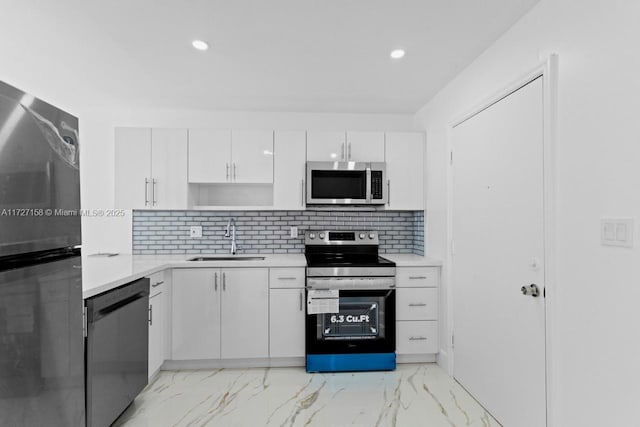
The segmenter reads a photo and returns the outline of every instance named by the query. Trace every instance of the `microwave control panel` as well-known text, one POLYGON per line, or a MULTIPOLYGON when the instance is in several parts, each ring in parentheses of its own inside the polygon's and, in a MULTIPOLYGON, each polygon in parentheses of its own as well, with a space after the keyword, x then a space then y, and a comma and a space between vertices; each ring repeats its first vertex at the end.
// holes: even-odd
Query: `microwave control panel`
POLYGON ((372 199, 383 199, 383 171, 375 171, 371 171, 371 187, 372 199))

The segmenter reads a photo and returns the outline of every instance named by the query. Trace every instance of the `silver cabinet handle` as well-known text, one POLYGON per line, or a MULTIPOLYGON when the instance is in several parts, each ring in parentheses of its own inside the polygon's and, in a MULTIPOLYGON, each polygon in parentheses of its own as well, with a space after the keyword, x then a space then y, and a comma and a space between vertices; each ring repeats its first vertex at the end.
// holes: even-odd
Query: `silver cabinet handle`
POLYGON ((390 206, 390 180, 387 180, 387 185, 388 189, 387 194, 387 206, 390 206))
POLYGON ((233 175, 233 179, 235 182, 236 178, 236 171, 237 167, 235 162, 232 163, 233 175))
POLYGON ((157 204, 156 193, 156 186, 157 180, 154 178, 152 178, 152 206, 154 206, 157 204))
POLYGON ((408 338, 410 339, 408 340, 413 341, 418 341, 427 340, 427 338, 423 336, 418 336, 416 337, 412 336, 408 338))
POLYGON ((423 307, 427 305, 426 303, 408 303, 409 307, 423 307))
POLYGON ((341 145, 341 158, 342 160, 346 160, 345 144, 344 141, 341 145))
POLYGON ((165 281, 160 281, 158 282, 154 283, 156 284, 152 284, 153 289, 154 288, 159 286, 165 283, 163 282, 165 281))
POLYGON ((285 276, 283 277, 278 277, 278 280, 296 280, 296 277, 285 276))
POLYGON ((412 280, 424 280, 428 278, 425 276, 410 276, 409 279, 412 280))
POLYGON ((223 271, 222 276, 222 285, 223 291, 226 291, 226 275, 223 271))
POLYGON ((148 193, 149 189, 149 179, 147 178, 145 178, 145 205, 146 207, 149 203, 148 193))
POLYGON ((303 311, 303 291, 301 291, 299 295, 299 310, 302 311, 303 311))
POLYGON ((226 179, 228 182, 230 175, 230 170, 229 170, 230 168, 229 163, 226 163, 226 179))
POLYGON ((304 184, 304 180, 305 179, 301 180, 301 206, 304 207, 304 190, 305 192, 304 184))
POLYGON ((349 141, 348 146, 348 160, 351 160, 351 144, 349 141))
POLYGON ((148 321, 150 326, 153 325, 153 307, 154 306, 150 305, 148 310, 149 314, 149 318, 148 321))
POLYGON ((216 271, 214 274, 214 291, 217 292, 218 288, 218 275, 216 271))

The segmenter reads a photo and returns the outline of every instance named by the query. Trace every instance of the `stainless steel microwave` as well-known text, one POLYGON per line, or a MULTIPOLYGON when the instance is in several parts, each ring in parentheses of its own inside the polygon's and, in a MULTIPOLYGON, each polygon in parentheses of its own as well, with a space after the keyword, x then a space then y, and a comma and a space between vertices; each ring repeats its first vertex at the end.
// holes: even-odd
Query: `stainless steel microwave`
POLYGON ((388 197, 386 181, 386 166, 384 162, 360 162, 343 161, 339 162, 307 162, 307 180, 306 203, 310 205, 383 205, 387 203, 388 197))

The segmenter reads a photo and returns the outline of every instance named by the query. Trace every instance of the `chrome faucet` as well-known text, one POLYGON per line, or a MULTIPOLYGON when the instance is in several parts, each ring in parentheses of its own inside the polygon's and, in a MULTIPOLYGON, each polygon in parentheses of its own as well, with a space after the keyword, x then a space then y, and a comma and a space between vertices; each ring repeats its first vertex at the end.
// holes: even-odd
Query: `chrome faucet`
POLYGON ((236 236, 236 225, 235 218, 231 218, 228 223, 226 229, 226 231, 224 237, 227 238, 231 238, 231 247, 230 251, 232 255, 235 255, 237 251, 236 236))

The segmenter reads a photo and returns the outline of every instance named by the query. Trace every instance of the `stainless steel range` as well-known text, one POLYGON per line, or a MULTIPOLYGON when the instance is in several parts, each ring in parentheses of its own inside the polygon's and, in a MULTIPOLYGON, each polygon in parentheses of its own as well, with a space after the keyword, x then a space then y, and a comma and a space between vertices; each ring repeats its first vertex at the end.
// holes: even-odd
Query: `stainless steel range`
POLYGON ((367 370, 395 370, 395 263, 378 255, 379 240, 377 231, 308 231, 305 236, 307 314, 306 319, 306 372, 362 371, 367 370))

